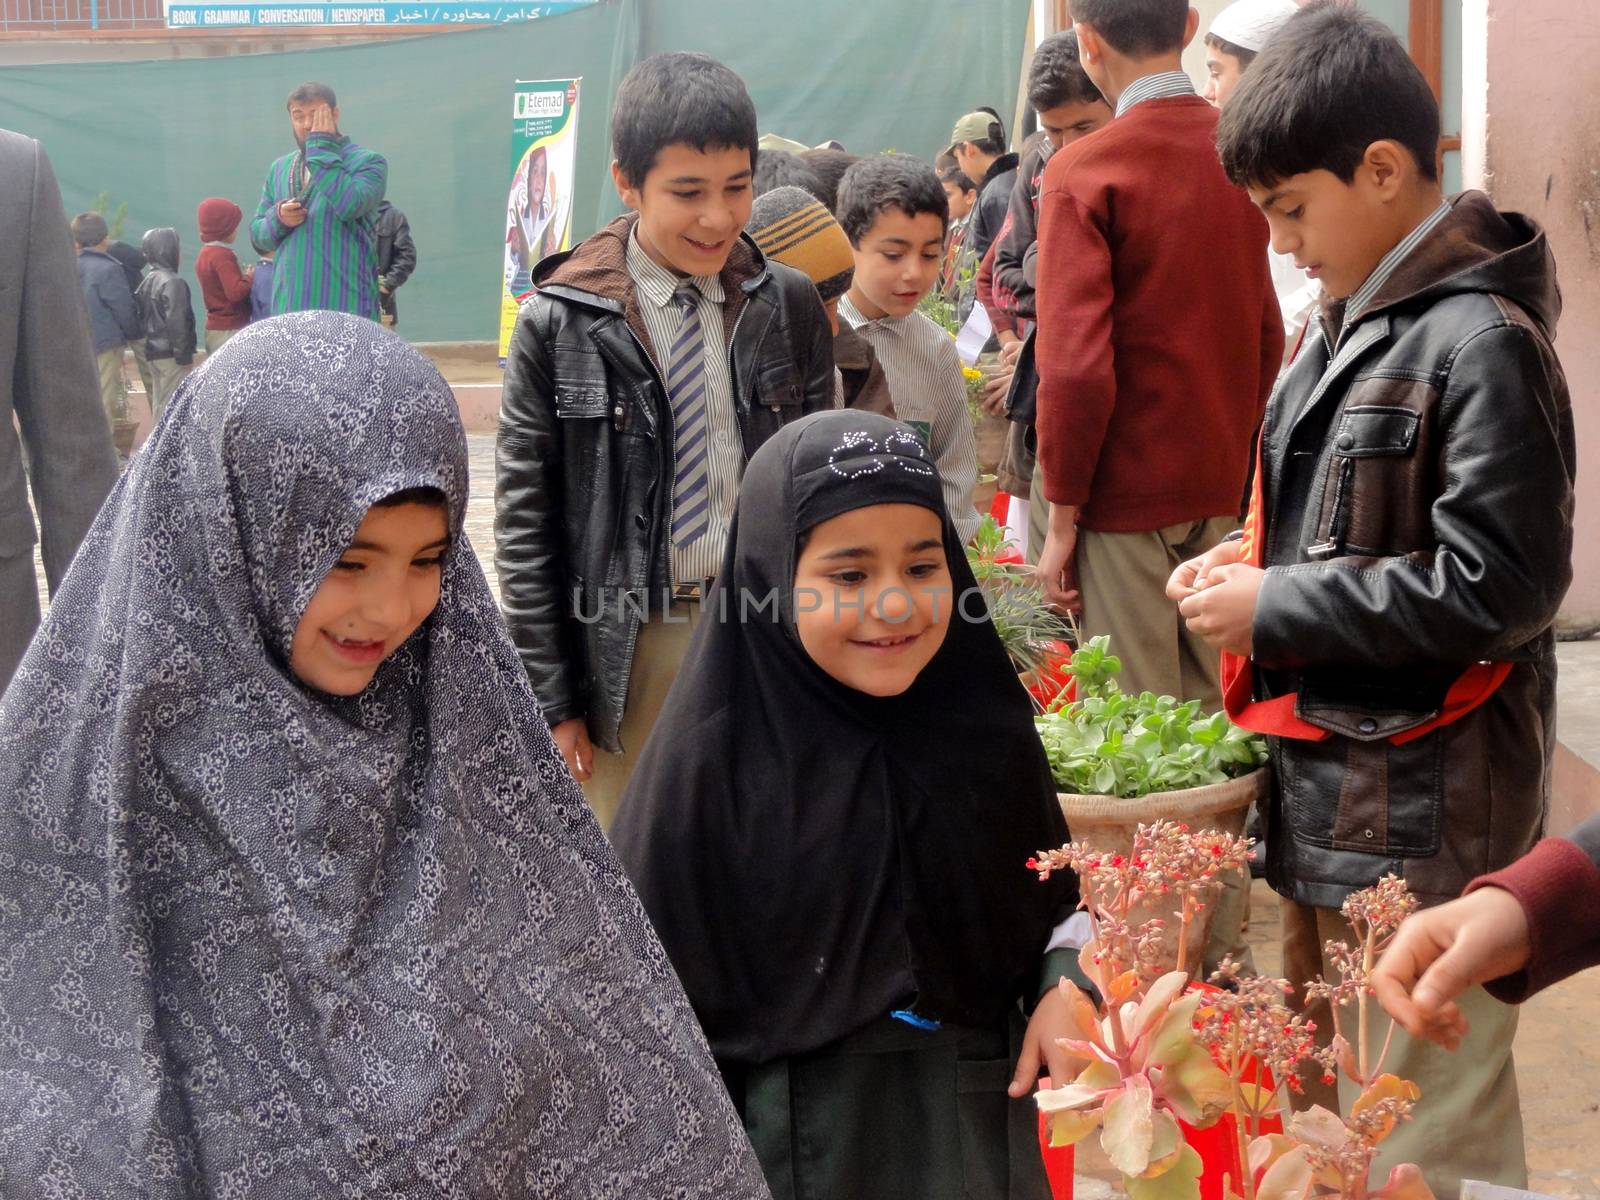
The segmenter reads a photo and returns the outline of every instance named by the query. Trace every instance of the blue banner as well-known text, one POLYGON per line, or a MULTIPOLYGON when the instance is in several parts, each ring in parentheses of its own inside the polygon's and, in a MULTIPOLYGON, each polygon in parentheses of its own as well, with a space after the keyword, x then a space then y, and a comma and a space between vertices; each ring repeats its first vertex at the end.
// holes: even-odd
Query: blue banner
POLYGON ((528 3, 473 3, 463 0, 417 3, 371 3, 319 0, 303 3, 245 4, 208 3, 202 4, 179 3, 169 0, 165 8, 169 29, 244 27, 485 24, 527 21, 561 14, 596 4, 599 0, 534 0, 528 3))

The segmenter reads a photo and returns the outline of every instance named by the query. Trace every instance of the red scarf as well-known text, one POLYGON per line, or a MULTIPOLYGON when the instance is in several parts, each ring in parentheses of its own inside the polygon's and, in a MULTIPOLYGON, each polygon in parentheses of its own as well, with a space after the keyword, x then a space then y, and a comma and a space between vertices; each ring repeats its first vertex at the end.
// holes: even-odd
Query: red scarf
MULTIPOLYGON (((1231 721, 1247 730, 1272 736, 1314 741, 1325 740, 1331 733, 1300 718, 1295 711, 1299 694, 1292 693, 1263 701, 1254 700, 1252 660, 1222 650, 1221 669, 1224 708, 1231 721)), ((1511 672, 1512 664, 1480 662, 1469 667, 1449 688, 1437 715, 1420 725, 1389 737, 1393 745, 1402 745, 1462 718, 1486 702, 1511 672)), ((1243 532, 1239 561, 1255 567, 1263 567, 1265 533, 1262 506, 1263 469, 1261 443, 1265 433, 1258 435, 1255 469, 1249 506, 1243 532)))

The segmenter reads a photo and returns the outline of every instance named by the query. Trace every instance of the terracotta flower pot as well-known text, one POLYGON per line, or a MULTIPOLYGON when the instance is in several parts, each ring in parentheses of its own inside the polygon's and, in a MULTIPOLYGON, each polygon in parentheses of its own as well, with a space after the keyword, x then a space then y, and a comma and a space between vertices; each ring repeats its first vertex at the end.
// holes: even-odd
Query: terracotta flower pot
MULTIPOLYGON (((1134 799, 1060 792, 1059 799, 1073 841, 1083 842, 1106 854, 1129 854, 1138 826, 1161 820, 1179 821, 1194 830, 1215 830, 1235 837, 1242 836, 1251 803, 1266 797, 1269 775, 1265 767, 1224 783, 1171 792, 1154 793, 1134 799)), ((1135 906, 1129 920, 1135 926, 1157 917, 1167 920, 1162 960, 1167 970, 1175 969, 1178 950, 1177 898, 1163 895, 1135 906)), ((1204 949, 1215 905, 1208 905, 1191 926, 1189 938, 1191 972, 1198 968, 1198 956, 1204 949)))

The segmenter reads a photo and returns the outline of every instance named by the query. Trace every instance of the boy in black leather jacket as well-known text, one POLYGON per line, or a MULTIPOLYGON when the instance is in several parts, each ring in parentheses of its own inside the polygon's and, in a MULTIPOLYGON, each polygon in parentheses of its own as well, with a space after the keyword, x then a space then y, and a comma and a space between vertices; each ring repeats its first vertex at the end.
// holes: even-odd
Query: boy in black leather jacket
MULTIPOLYGON (((1543 827, 1555 730, 1553 621, 1571 577, 1574 435, 1566 383, 1551 344, 1560 304, 1551 254, 1539 227, 1472 191, 1444 200, 1435 169, 1440 117, 1430 87, 1385 26, 1355 8, 1316 4, 1293 17, 1252 66, 1223 112, 1217 138, 1224 166, 1268 215, 1274 247, 1323 280, 1324 298, 1266 412, 1251 512, 1242 536, 1179 568, 1168 588, 1192 628, 1223 650, 1226 707, 1237 722, 1272 736, 1267 879, 1283 896, 1285 972, 1296 985, 1319 972, 1323 940, 1342 935, 1341 904, 1351 892, 1397 873, 1426 905, 1453 898, 1476 876, 1503 868, 1532 848, 1543 827)), ((1465 1053, 1453 1056, 1398 1031, 1383 1069, 1419 1084, 1422 1101, 1384 1145, 1379 1165, 1418 1160, 1438 1197, 1455 1198, 1463 1176, 1518 1188, 1527 1184, 1512 1054, 1516 1012, 1475 987, 1458 1001, 1471 1026, 1465 1053)))
POLYGON ((523 306, 509 347, 497 447, 496 560, 505 615, 555 739, 601 821, 607 824, 684 655, 707 583, 720 569, 740 475, 747 457, 784 424, 833 404, 834 385, 829 322, 809 277, 765 257, 742 231, 750 215, 757 139, 755 108, 739 76, 703 54, 657 54, 634 67, 619 88, 612 117, 613 180, 630 213, 534 269, 535 294, 523 306))
POLYGON ((146 231, 141 247, 150 266, 136 294, 144 327, 144 346, 154 388, 150 396, 152 417, 158 421, 167 402, 193 362, 197 346, 196 328, 189 285, 179 274, 180 242, 176 228, 164 227, 146 231))

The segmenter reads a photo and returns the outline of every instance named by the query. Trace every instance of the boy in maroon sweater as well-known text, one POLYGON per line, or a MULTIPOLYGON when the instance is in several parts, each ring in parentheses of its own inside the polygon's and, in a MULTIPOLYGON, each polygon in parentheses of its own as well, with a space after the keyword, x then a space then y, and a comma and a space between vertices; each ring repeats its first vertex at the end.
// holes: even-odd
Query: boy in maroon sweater
POLYGON ((197 221, 203 245, 197 257, 195 268, 207 312, 205 327, 205 346, 208 356, 248 322, 251 314, 250 297, 254 267, 242 271, 232 245, 243 214, 239 206, 223 198, 212 197, 202 201, 197 209, 197 221))
POLYGON ((1108 634, 1124 665, 1123 685, 1220 706, 1217 654, 1187 630, 1163 594, 1172 570, 1237 527, 1252 437, 1282 358, 1283 330, 1266 262, 1267 223, 1220 169, 1215 147, 1216 111, 1196 94, 1179 61, 1198 19, 1186 0, 1073 0, 1082 67, 1117 111, 1111 124, 1055 153, 1046 169, 1040 207, 1037 298, 1038 456, 1052 516, 1039 571, 1052 601, 1065 606, 1081 601, 1084 636, 1108 634))

